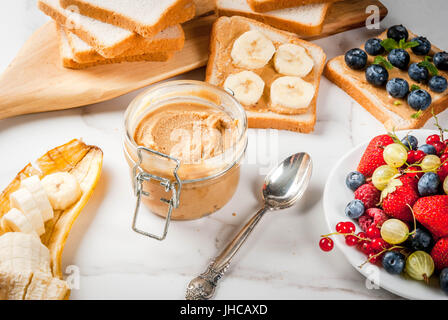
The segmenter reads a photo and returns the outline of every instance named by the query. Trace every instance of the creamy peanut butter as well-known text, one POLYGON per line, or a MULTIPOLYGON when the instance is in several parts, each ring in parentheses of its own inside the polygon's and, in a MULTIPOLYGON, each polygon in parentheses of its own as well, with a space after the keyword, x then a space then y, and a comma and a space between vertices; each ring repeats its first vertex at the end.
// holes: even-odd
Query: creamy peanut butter
MULTIPOLYGON (((234 119, 228 114, 220 109, 224 103, 213 95, 209 96, 206 92, 197 91, 190 93, 205 103, 185 102, 167 103, 155 108, 148 107, 148 111, 142 115, 135 125, 131 135, 136 144, 167 155, 180 160, 178 175, 183 182, 181 190, 179 207, 172 212, 172 219, 178 220, 195 219, 214 212, 224 206, 232 197, 238 185, 240 174, 239 160, 241 160, 240 149, 234 147, 240 144, 241 132, 245 132, 246 128, 241 128, 241 119, 234 119), (225 154, 231 154, 230 158, 226 158, 225 154), (195 181, 186 183, 184 181, 195 181)), ((153 212, 161 216, 167 216, 167 204, 159 200, 170 198, 170 193, 163 188, 158 181, 152 180, 143 182, 143 188, 149 194, 141 199, 153 212)), ((148 153, 144 153, 141 165, 142 169, 149 173, 169 179, 174 181, 173 172, 174 162, 158 158, 148 153)), ((135 151, 126 145, 128 161, 131 167, 137 160, 135 151)))
POLYGON ((142 120, 136 130, 134 138, 137 144, 171 156, 180 160, 185 164, 189 164, 198 163, 202 161, 219 155, 232 146, 236 139, 238 130, 236 121, 232 119, 223 112, 201 104, 193 104, 189 103, 180 105, 176 104, 167 105, 152 111, 142 120))

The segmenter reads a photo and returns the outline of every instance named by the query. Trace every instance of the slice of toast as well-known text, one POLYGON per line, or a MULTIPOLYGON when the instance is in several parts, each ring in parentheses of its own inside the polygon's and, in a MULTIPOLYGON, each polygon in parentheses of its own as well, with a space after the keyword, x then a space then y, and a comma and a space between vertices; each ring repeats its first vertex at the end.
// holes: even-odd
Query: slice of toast
MULTIPOLYGON (((144 55, 145 54, 156 52, 174 52, 182 49, 184 45, 185 37, 182 27, 178 25, 170 27, 159 33, 148 46, 131 48, 127 50, 115 58, 119 58, 144 55)), ((66 35, 71 46, 75 61, 82 64, 104 60, 105 58, 101 55, 92 47, 72 32, 64 28, 66 35)))
POLYGON ((270 25, 276 28, 298 34, 304 36, 311 36, 318 35, 322 32, 324 21, 331 3, 326 3, 314 4, 277 10, 264 13, 259 13, 252 10, 246 0, 217 0, 217 11, 219 16, 234 16, 236 15, 248 17, 270 25))
POLYGON ((196 9, 196 17, 204 15, 211 12, 215 11, 216 7, 216 1, 214 0, 194 0, 196 9))
POLYGON ((185 22, 193 18, 196 12, 193 0, 147 0, 143 1, 129 0, 60 0, 60 4, 65 8, 69 7, 76 8, 80 14, 126 29, 139 34, 144 37, 151 38, 164 29, 170 26, 185 22))
POLYGON ((294 7, 305 5, 319 3, 332 2, 343 1, 341 0, 247 0, 248 4, 250 5, 251 9, 257 12, 263 13, 265 12, 294 7))
MULTIPOLYGON (((145 38, 128 30, 81 15, 62 8, 59 3, 59 0, 39 0, 38 5, 39 9, 52 18, 59 24, 64 26, 75 34, 80 38, 91 46, 100 54, 106 58, 115 58, 131 48, 137 51, 141 50, 144 51, 151 47, 153 38, 145 38)), ((164 30, 163 32, 168 32, 164 30)))
POLYGON ((275 72, 272 60, 263 69, 250 70, 260 75, 265 83, 265 88, 262 98, 253 106, 244 106, 248 117, 249 127, 254 128, 271 128, 306 133, 313 132, 316 119, 316 104, 321 75, 325 64, 326 56, 321 48, 311 43, 300 39, 297 35, 279 30, 254 20, 243 17, 233 16, 235 17, 221 17, 214 24, 211 37, 210 56, 206 74, 206 81, 220 87, 224 87, 224 83, 228 76, 245 70, 234 65, 232 61, 231 52, 236 39, 246 32, 252 30, 257 30, 274 43, 276 49, 283 44, 294 44, 303 47, 314 62, 314 66, 310 73, 302 79, 313 84, 315 89, 315 94, 308 107, 299 114, 286 114, 278 112, 269 107, 269 89, 273 81, 284 75, 275 72))
POLYGON ((73 69, 83 69, 96 66, 101 65, 125 62, 152 61, 163 62, 169 60, 173 56, 173 52, 156 52, 150 53, 134 56, 124 56, 116 58, 108 59, 103 57, 99 57, 99 60, 85 63, 80 63, 76 61, 71 47, 67 36, 63 28, 59 25, 55 24, 58 29, 59 43, 60 50, 60 54, 63 67, 73 69))
MULTIPOLYGON (((415 84, 430 93, 432 100, 430 107, 417 116, 417 111, 409 106, 406 99, 400 99, 391 97, 387 92, 385 88, 379 88, 371 85, 365 80, 365 70, 358 71, 353 70, 346 66, 343 54, 332 59, 327 63, 324 73, 326 77, 344 90, 363 107, 377 119, 389 130, 401 130, 421 128, 432 117, 432 113, 437 114, 445 110, 448 106, 448 89, 443 93, 436 93, 430 90, 427 84, 414 82, 409 76, 408 73, 397 68, 389 70, 389 79, 398 77, 407 80, 410 87, 415 84)), ((411 59, 410 64, 422 61, 424 57, 415 55, 410 49, 408 49, 411 59)), ((441 51, 437 47, 433 46, 429 55, 441 51)), ((438 70, 441 76, 448 78, 448 72, 438 70)), ((386 31, 377 37, 384 40, 387 36, 386 31)), ((368 63, 373 63, 374 57, 369 56, 368 63)), ((416 35, 409 32, 409 39, 413 39, 416 35)))

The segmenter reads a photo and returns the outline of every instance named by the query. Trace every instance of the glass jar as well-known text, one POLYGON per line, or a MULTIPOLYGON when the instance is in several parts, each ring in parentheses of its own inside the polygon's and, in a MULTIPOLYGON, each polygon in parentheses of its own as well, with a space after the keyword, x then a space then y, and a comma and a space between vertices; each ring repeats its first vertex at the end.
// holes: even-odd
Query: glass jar
MULTIPOLYGON (((184 80, 161 83, 151 87, 133 100, 125 113, 125 128, 124 149, 125 157, 130 167, 137 201, 134 216, 133 229, 137 232, 161 240, 165 239, 170 219, 179 220, 197 219, 214 212, 223 207, 232 197, 236 190, 240 175, 240 164, 243 158, 247 145, 247 118, 243 107, 231 95, 219 88, 204 82, 184 80), (166 108, 172 106, 186 106, 192 104, 204 106, 223 113, 233 121, 236 130, 231 146, 218 155, 206 158, 196 162, 187 162, 138 144, 135 138, 136 131, 142 121, 156 112, 160 108, 166 108), (144 203, 153 213, 166 218, 165 230, 162 236, 156 236, 140 230, 136 227, 136 223, 140 202, 144 203)), ((166 110, 160 109, 162 113, 166 110)))

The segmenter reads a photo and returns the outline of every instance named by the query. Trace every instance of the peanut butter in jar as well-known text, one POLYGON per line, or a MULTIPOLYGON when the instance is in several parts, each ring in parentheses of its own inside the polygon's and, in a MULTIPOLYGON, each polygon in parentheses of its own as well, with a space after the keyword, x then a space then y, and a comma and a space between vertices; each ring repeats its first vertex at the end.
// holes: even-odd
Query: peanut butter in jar
MULTIPOLYGON (((178 160, 180 164, 177 173, 182 182, 179 205, 172 213, 172 219, 181 220, 196 219, 212 213, 223 207, 232 197, 238 185, 240 173, 240 163, 243 157, 247 143, 247 121, 244 110, 235 99, 219 88, 197 81, 175 81, 153 87, 138 97, 131 104, 126 114, 125 156, 132 169, 138 162, 137 147, 144 147, 178 160)), ((153 212, 165 218, 168 205, 159 199, 170 199, 170 194, 155 180, 143 182, 143 189, 150 194, 142 198, 142 202, 153 212)), ((158 156, 153 153, 143 152, 140 166, 145 172, 174 181, 173 171, 176 166, 176 162, 158 156)))

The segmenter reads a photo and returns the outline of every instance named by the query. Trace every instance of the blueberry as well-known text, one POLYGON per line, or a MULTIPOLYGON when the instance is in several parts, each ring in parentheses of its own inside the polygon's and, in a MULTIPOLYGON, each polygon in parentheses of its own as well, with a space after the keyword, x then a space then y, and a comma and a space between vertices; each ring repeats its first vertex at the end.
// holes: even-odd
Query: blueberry
POLYGON ((433 57, 433 61, 435 66, 440 70, 448 71, 448 53, 446 52, 437 52, 433 57))
POLYGON ((349 173, 346 178, 346 183, 347 187, 353 191, 355 191, 362 185, 366 183, 366 180, 363 174, 357 171, 356 171, 349 173))
POLYGON ((409 85, 407 81, 403 79, 399 78, 393 78, 387 82, 386 89, 389 94, 390 95, 395 98, 403 98, 408 94, 409 90, 409 85))
POLYGON ((429 86, 432 91, 438 93, 442 93, 447 89, 448 85, 447 79, 441 76, 434 76, 430 79, 429 84, 429 86))
POLYGON ((431 44, 429 40, 427 38, 423 37, 418 37, 414 38, 410 41, 414 41, 419 43, 419 45, 415 47, 412 47, 411 49, 415 54, 420 55, 427 55, 429 52, 431 48, 431 44))
POLYGON ((412 150, 416 150, 418 146, 418 141, 416 137, 411 135, 408 135, 401 140, 401 141, 408 149, 412 150))
POLYGON ((366 52, 360 49, 356 48, 348 51, 345 55, 345 61, 348 66, 352 69, 357 70, 363 69, 366 66, 367 62, 367 56, 366 52))
POLYGON ((405 265, 405 256, 402 254, 398 252, 393 251, 389 251, 384 254, 382 261, 383 266, 386 271, 391 274, 400 274, 403 272, 405 265))
POLYGON ((356 219, 360 217, 364 214, 365 209, 364 205, 362 201, 355 199, 357 200, 352 200, 347 206, 345 210, 345 214, 350 218, 352 219, 356 219))
POLYGON ((440 286, 443 291, 447 294, 448 294, 448 268, 446 268, 442 270, 440 274, 440 286))
POLYGON ((417 82, 425 82, 427 81, 429 77, 429 73, 427 68, 425 67, 420 66, 418 63, 414 63, 410 65, 408 71, 409 77, 413 80, 417 82))
POLYGON ((433 145, 425 144, 421 146, 417 149, 423 151, 425 154, 430 155, 436 155, 437 153, 436 149, 433 145))
POLYGON ((425 110, 431 105, 432 101, 430 94, 426 91, 422 89, 417 89, 419 90, 412 91, 408 96, 408 100, 407 98, 408 103, 413 109, 418 110, 425 110))
POLYGON ((381 41, 383 40, 376 38, 370 38, 365 44, 365 50, 369 55, 376 56, 384 53, 384 48, 381 44, 381 41))
POLYGON ((398 42, 402 39, 404 39, 406 42, 409 36, 407 29, 402 25, 395 25, 391 27, 390 27, 387 32, 387 37, 395 40, 398 42))
POLYGON ((366 79, 370 84, 377 86, 384 86, 387 82, 389 77, 389 73, 388 72, 383 66, 375 64, 373 64, 367 68, 365 73, 366 79))
POLYGON ((427 172, 419 179, 418 186, 418 190, 420 194, 422 197, 436 195, 438 192, 440 184, 440 180, 438 175, 436 173, 432 172, 427 172))
POLYGON ((388 55, 388 59, 391 64, 396 67, 402 70, 404 70, 408 67, 410 60, 410 56, 408 52, 403 49, 392 49, 388 55))
POLYGON ((429 252, 431 249, 433 245, 433 240, 432 236, 430 232, 422 228, 418 227, 413 234, 411 234, 408 241, 409 245, 413 250, 418 251, 424 251, 429 252))

